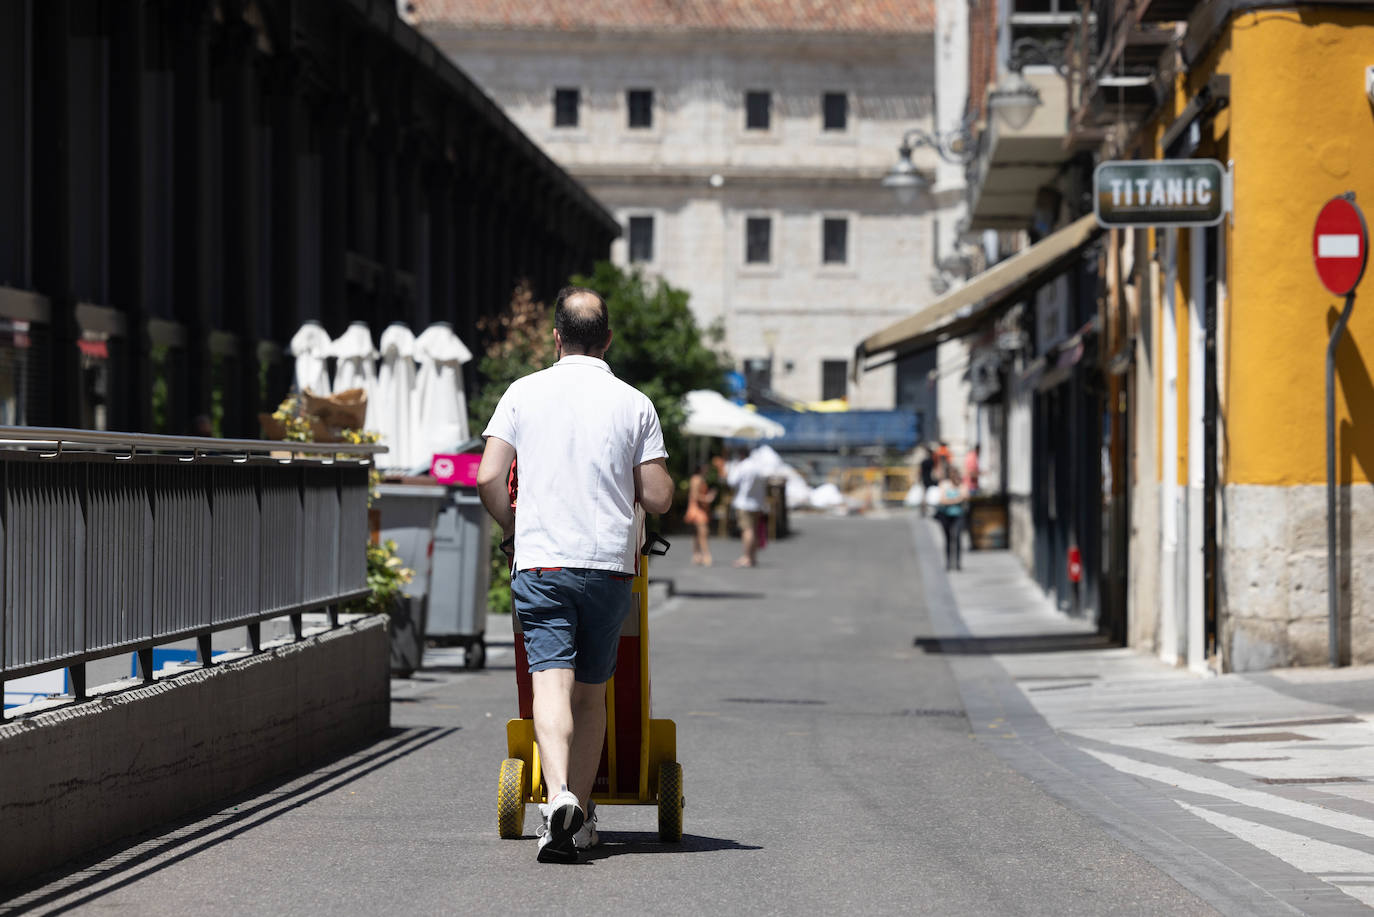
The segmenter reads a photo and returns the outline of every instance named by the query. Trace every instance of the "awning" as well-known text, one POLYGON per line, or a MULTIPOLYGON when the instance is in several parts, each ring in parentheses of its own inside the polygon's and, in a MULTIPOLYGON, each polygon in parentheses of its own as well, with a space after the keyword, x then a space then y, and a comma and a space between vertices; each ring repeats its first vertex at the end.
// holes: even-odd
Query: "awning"
POLYGON ((1017 386, 1022 390, 1033 389, 1040 392, 1048 391, 1069 378, 1088 352, 1088 345, 1093 341, 1099 330, 1099 322, 1096 315, 1073 335, 1057 344, 1046 353, 1030 363, 1018 377, 1017 386))
POLYGON ((996 264, 956 289, 935 300, 924 309, 866 338, 856 349, 855 372, 862 368, 865 359, 878 353, 893 352, 900 355, 926 349, 942 341, 967 334, 977 329, 997 307, 1017 301, 1066 269, 1080 250, 1101 231, 1094 215, 1088 214, 1026 249, 996 264))

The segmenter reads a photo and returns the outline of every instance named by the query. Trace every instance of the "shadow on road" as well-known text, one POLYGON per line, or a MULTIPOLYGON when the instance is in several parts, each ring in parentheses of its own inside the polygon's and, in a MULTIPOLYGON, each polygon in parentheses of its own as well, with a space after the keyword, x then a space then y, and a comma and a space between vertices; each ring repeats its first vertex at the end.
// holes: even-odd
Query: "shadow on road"
POLYGON ((1108 649, 1121 645, 1104 635, 1091 633, 1061 633, 974 637, 915 637, 912 644, 928 654, 965 655, 983 655, 1037 653, 1108 649))
POLYGON ((0 888, 0 902, 12 894, 6 905, 6 914, 23 914, 39 908, 45 915, 75 912, 98 901, 101 896, 239 836, 258 826, 284 815, 455 733, 458 728, 392 728, 384 737, 363 748, 338 755, 327 762, 256 787, 182 819, 106 847, 21 885, 0 888), (70 897, 88 889, 90 893, 74 898, 70 897))
POLYGON ((702 591, 683 590, 672 593, 674 598, 684 598, 714 600, 758 600, 766 598, 767 594, 760 592, 728 591, 702 591))
POLYGON ((754 851, 764 849, 760 846, 745 844, 733 840, 685 834, 680 843, 667 843, 660 841, 657 832, 601 832, 599 846, 583 852, 583 863, 615 856, 645 854, 678 854, 723 851, 754 851))

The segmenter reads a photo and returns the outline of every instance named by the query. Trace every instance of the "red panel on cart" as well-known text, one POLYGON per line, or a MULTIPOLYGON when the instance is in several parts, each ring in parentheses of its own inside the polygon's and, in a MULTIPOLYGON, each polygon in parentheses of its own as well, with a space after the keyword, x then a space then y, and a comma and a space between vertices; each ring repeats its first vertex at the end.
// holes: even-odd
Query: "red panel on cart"
POLYGON ((518 717, 524 719, 532 719, 532 687, 530 675, 528 669, 528 660, 523 633, 514 633, 515 666, 517 682, 518 708, 518 717))
POLYGON ((615 696, 617 768, 617 786, 614 793, 637 795, 639 791, 640 749, 642 736, 641 723, 641 705, 645 700, 641 694, 640 636, 621 636, 619 643, 617 669, 615 677, 615 696))

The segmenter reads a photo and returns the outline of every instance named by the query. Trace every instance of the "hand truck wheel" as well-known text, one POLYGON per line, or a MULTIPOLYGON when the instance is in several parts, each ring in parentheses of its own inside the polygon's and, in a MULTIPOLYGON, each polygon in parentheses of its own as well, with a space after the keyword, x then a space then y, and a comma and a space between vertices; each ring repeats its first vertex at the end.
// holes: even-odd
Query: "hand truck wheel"
POLYGON ((680 842, 683 835, 683 810, 685 803, 683 792, 683 775, 681 763, 675 762, 662 762, 659 771, 658 815, 659 835, 661 841, 672 843, 680 842))
POLYGON ((524 836, 526 765, 522 759, 509 758, 502 761, 500 768, 498 800, 498 828, 499 836, 504 839, 515 839, 524 836))

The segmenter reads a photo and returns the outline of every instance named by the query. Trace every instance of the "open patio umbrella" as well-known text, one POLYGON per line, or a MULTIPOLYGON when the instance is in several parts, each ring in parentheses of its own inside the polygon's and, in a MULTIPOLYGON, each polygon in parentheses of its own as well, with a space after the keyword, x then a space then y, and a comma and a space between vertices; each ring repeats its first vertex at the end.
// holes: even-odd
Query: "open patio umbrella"
POLYGON ((682 430, 688 435, 742 439, 771 439, 784 435, 785 429, 782 425, 733 403, 717 392, 709 390, 689 391, 686 396, 686 409, 687 417, 682 430))
POLYGON ((437 452, 449 452, 468 439, 467 411, 461 366, 472 359, 472 355, 447 322, 440 322, 432 325, 417 337, 415 356, 419 366, 416 387, 415 426, 418 454, 426 468, 432 455, 437 452))
POLYGON ((382 332, 379 343, 380 361, 374 393, 368 403, 369 428, 380 434, 382 443, 388 446, 389 451, 377 457, 378 467, 385 472, 399 472, 414 469, 425 461, 417 456, 415 421, 416 391, 415 336, 404 324, 394 323, 382 332))
POLYGON ((311 320, 304 323, 292 337, 289 346, 289 351, 295 359, 295 387, 298 392, 309 390, 314 394, 323 395, 330 393, 331 389, 327 364, 331 343, 328 333, 318 321, 311 320))

